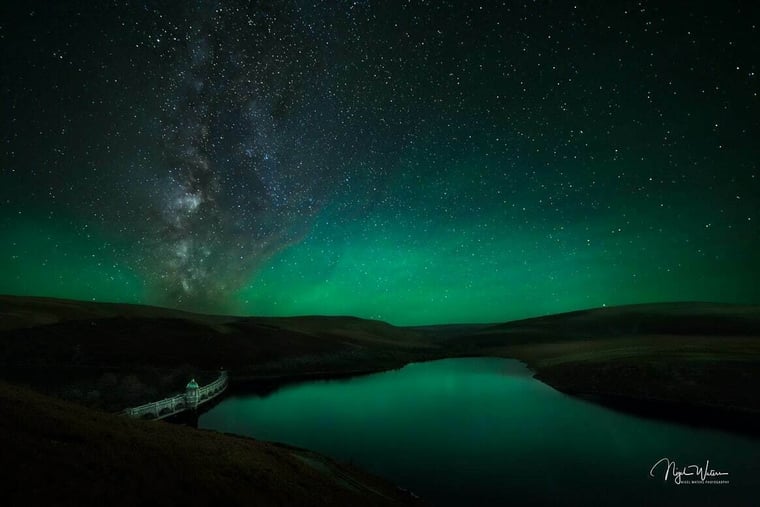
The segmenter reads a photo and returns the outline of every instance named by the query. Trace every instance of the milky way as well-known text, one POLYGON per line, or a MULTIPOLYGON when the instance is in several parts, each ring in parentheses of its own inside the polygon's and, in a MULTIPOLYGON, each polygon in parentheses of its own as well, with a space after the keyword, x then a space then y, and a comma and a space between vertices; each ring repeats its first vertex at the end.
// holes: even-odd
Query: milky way
MULTIPOLYGON (((334 36, 327 26, 314 24, 296 4, 281 2, 254 9, 250 3, 199 2, 194 8, 180 13, 181 25, 167 24, 163 34, 177 42, 162 50, 169 69, 152 77, 166 83, 160 117, 163 156, 156 166, 140 172, 151 195, 145 231, 146 245, 136 260, 154 291, 169 304, 204 310, 223 310, 228 300, 272 254, 303 238, 314 218, 339 187, 360 179, 365 186, 383 173, 383 167, 374 167, 355 179, 357 154, 363 158, 359 165, 372 163, 372 125, 352 126, 353 112, 336 94, 333 72, 338 62, 329 45, 334 36)), ((385 141, 401 141, 402 135, 386 136, 385 141)), ((369 196, 366 202, 349 206, 362 208, 373 200, 369 196)), ((130 183, 131 188, 141 187, 139 179, 130 183)))
POLYGON ((758 302, 759 194, 758 18, 743 6, 693 2, 683 9, 660 3, 561 3, 217 1, 193 2, 67 2, 41 8, 13 5, 0 17, 2 128, 0 204, 0 292, 158 304, 195 310, 284 315, 311 313, 350 314, 405 323, 500 320, 608 304, 679 300, 758 302))
POLYGON ((167 302, 208 309, 222 303, 249 278, 251 271, 285 245, 298 240, 330 192, 343 168, 329 154, 316 151, 315 141, 325 126, 313 112, 329 109, 329 97, 314 77, 323 57, 293 12, 282 7, 277 13, 246 10, 202 2, 183 19, 186 29, 169 72, 161 119, 165 158, 151 187, 154 210, 145 232, 150 244, 140 262, 151 283, 157 285, 167 302))

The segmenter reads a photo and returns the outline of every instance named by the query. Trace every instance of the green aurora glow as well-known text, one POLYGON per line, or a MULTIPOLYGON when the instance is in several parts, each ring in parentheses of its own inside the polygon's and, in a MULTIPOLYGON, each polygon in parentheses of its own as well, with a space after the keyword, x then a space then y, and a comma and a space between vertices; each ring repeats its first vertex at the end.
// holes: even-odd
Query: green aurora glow
MULTIPOLYGON (((256 202, 245 172, 209 147, 201 163, 215 167, 209 188, 179 187, 186 197, 174 198, 164 151, 192 152, 172 138, 162 144, 159 126, 177 121, 152 112, 160 107, 155 90, 187 54, 145 40, 167 28, 134 9, 81 5, 86 15, 57 24, 53 13, 12 12, 8 18, 20 24, 3 35, 2 88, 4 112, 0 189, 0 293, 179 306, 194 310, 263 315, 336 314, 381 319, 399 325, 499 321, 604 305, 681 300, 760 303, 760 215, 760 147, 757 26, 739 7, 691 4, 689 12, 653 5, 641 11, 581 4, 576 10, 542 1, 532 8, 406 8, 394 14, 369 1, 344 15, 345 7, 300 7, 287 11, 311 28, 315 19, 328 19, 334 30, 307 32, 308 45, 324 44, 323 65, 305 69, 305 83, 328 82, 331 92, 317 99, 295 86, 277 114, 313 126, 314 146, 304 144, 278 116, 265 140, 249 145, 245 121, 227 125, 228 117, 195 119, 262 157, 254 167, 269 200, 256 202), (164 261, 188 241, 205 242, 205 254, 176 269, 164 261), (293 173, 285 154, 300 148, 321 174, 293 173), (200 299, 183 299, 182 286, 201 292, 220 277, 225 279, 200 299), (81 34, 85 24, 100 25, 103 48, 81 34), (197 205, 205 215, 176 225, 166 213, 195 213, 197 205), (323 140, 334 139, 339 151, 320 153, 323 140), (99 10, 117 9, 107 20, 99 10), (349 135, 366 128, 366 139, 349 135), (240 202, 249 212, 235 216, 240 202)), ((208 105, 249 103, 242 91, 228 92, 220 75, 204 70, 203 79, 220 87, 208 105)), ((166 98, 184 108, 183 87, 176 86, 166 98)), ((177 7, 163 10, 164 18, 180 19, 177 7)))

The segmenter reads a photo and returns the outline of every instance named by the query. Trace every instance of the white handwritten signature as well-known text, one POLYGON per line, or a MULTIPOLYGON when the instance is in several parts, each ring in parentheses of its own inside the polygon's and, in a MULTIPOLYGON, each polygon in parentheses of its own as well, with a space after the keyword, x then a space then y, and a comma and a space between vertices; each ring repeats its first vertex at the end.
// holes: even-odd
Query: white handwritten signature
POLYGON ((664 481, 667 481, 669 477, 672 477, 675 484, 682 484, 683 478, 693 476, 703 482, 708 478, 728 476, 728 472, 722 472, 709 468, 709 460, 707 460, 704 466, 692 464, 678 468, 675 461, 671 461, 669 458, 663 457, 652 466, 649 473, 650 477, 654 477, 655 470, 660 466, 664 466, 664 481))

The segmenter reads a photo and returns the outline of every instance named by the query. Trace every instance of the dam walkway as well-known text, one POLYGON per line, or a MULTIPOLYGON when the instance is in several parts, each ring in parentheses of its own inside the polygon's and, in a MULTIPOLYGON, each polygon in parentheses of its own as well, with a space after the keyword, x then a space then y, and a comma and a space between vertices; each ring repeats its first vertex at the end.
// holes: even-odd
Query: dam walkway
POLYGON ((193 410, 221 395, 226 389, 228 385, 228 376, 226 371, 221 371, 219 377, 213 382, 204 386, 199 386, 193 379, 187 385, 185 393, 135 407, 124 409, 123 414, 136 418, 147 419, 163 419, 187 410, 193 410))

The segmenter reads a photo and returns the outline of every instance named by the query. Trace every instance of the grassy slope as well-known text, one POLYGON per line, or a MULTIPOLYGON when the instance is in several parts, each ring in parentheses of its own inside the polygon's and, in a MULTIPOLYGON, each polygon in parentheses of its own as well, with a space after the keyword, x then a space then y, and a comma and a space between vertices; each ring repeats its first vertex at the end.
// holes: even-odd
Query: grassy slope
POLYGON ((166 505, 397 505, 410 503, 411 499, 391 485, 358 470, 334 462, 309 451, 158 422, 144 422, 98 412, 0 382, 0 469, 4 470, 0 481, 4 505, 146 505, 159 503, 166 505))
POLYGON ((760 307, 698 303, 671 303, 594 309, 494 325, 397 328, 386 323, 346 317, 250 318, 198 315, 164 309, 129 305, 110 305, 50 299, 0 296, 0 376, 96 406, 116 409, 180 390, 188 375, 206 371, 211 376, 220 365, 233 371, 233 381, 269 379, 276 383, 288 377, 346 374, 397 367, 411 361, 461 355, 489 355, 518 358, 528 363, 540 379, 567 393, 619 399, 655 401, 760 413, 760 396, 750 387, 760 382, 760 307))
MULTIPOLYGON (((220 365, 233 371, 233 381, 324 374, 340 374, 397 367, 411 361, 463 355, 487 355, 518 358, 528 363, 540 379, 567 393, 598 396, 603 400, 655 400, 703 410, 708 407, 760 414, 760 397, 755 388, 760 380, 760 308, 699 304, 644 305, 584 311, 496 325, 454 326, 399 329, 384 323, 344 317, 248 318, 197 315, 150 307, 0 296, 0 376, 99 407, 121 408, 180 390, 190 374, 213 374, 220 365)), ((167 504, 273 505, 312 504, 360 505, 407 499, 372 478, 306 451, 158 423, 134 421, 90 410, 0 383, 0 435, 3 494, 13 504, 144 504, 157 497, 167 504)))
POLYGON ((492 355, 517 358, 526 362, 539 379, 565 392, 621 402, 627 400, 678 405, 684 407, 716 409, 760 414, 760 394, 752 387, 760 383, 760 307, 695 303, 674 303, 670 304, 641 305, 580 311, 484 327, 449 338, 446 348, 461 354, 492 355))
POLYGON ((153 307, 92 303, 40 298, 1 296, 0 301, 0 375, 9 380, 76 401, 112 410, 153 400, 180 391, 190 376, 200 376, 203 381, 215 377, 218 367, 228 368, 235 381, 269 379, 273 381, 284 377, 323 374, 346 374, 396 367, 425 356, 430 349, 422 333, 377 322, 345 317, 255 318, 198 315, 153 307))

